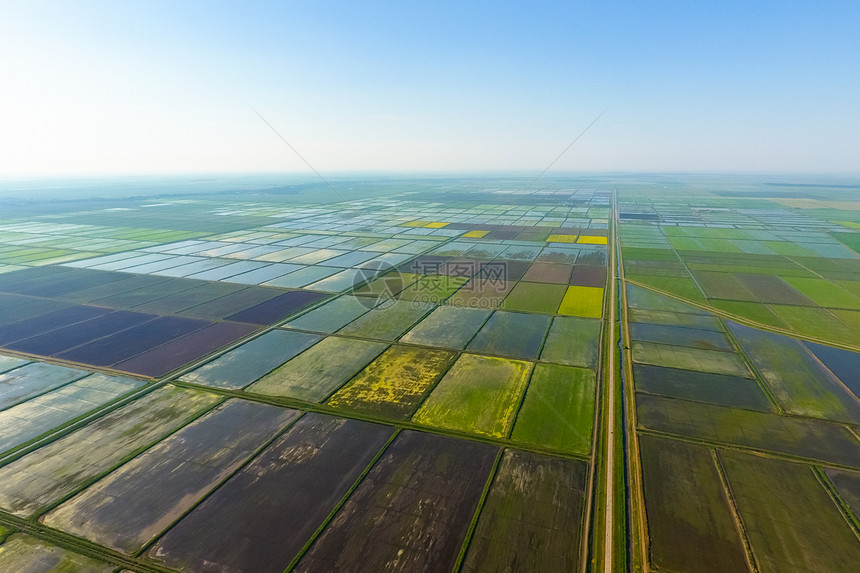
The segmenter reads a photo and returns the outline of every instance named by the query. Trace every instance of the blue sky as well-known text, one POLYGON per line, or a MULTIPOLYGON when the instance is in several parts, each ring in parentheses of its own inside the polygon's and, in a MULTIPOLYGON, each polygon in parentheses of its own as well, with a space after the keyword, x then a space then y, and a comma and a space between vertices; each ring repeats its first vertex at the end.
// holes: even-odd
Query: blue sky
POLYGON ((321 172, 519 170, 538 173, 604 109, 606 113, 555 166, 553 171, 860 172, 860 2, 742 2, 638 1, 634 2, 332 1, 232 2, 4 1, 0 28, 0 175, 125 174, 204 172, 309 171, 252 111, 257 110, 321 172))

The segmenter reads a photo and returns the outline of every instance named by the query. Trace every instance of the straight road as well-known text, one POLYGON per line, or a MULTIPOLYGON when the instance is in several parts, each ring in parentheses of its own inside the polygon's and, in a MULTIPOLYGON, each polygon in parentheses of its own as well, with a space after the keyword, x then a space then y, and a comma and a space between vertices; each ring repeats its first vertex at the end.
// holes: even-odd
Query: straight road
POLYGON ((606 392, 607 434, 605 455, 606 462, 605 485, 606 497, 605 512, 604 547, 603 552, 605 573, 612 573, 613 561, 614 479, 615 470, 614 465, 614 453, 615 449, 614 440, 615 409, 616 361, 615 342, 617 335, 616 315, 618 304, 616 251, 617 235, 617 204, 615 192, 613 191, 611 216, 613 221, 610 245, 610 261, 611 275, 609 299, 610 303, 609 330, 607 349, 608 358, 605 373, 606 392))

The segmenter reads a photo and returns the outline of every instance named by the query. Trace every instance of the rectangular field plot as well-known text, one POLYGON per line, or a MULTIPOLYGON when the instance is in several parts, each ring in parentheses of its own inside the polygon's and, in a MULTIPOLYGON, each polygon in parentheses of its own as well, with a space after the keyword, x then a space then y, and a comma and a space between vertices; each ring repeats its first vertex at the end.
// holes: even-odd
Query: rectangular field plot
POLYGON ((537 262, 530 265, 526 273, 523 275, 522 280, 531 282, 542 283, 549 283, 567 285, 570 279, 573 265, 560 263, 537 262))
POLYGON ((780 277, 771 275, 738 273, 736 277, 749 289, 753 292, 760 302, 798 306, 816 306, 816 304, 780 277))
POLYGON ((286 396, 314 402, 322 401, 380 354, 386 347, 386 343, 352 339, 331 336, 326 338, 247 387, 245 391, 274 396, 286 396))
POLYGON ((267 333, 228 352, 181 377, 182 381, 218 388, 239 389, 250 384, 322 339, 321 336, 297 332, 276 330, 267 333))
POLYGON ((852 394, 796 340, 777 334, 761 331, 729 321, 729 326, 757 368, 773 391, 778 402, 789 412, 796 414, 856 423, 860 422, 860 401, 852 394))
POLYGON ((6 346, 21 340, 60 329, 64 327, 83 323, 110 312, 109 309, 90 306, 68 306, 58 310, 30 318, 23 319, 15 322, 6 322, 0 323, 0 345, 6 346))
POLYGON ((827 422, 724 407, 642 394, 636 394, 638 423, 643 427, 666 433, 793 455, 856 467, 860 467, 860 444, 851 432, 843 426, 827 422))
POLYGON ((857 311, 831 310, 817 307, 813 308, 808 307, 777 305, 772 305, 767 308, 792 330, 804 336, 846 344, 856 344, 857 339, 856 332, 856 325, 852 326, 853 320, 841 321, 836 315, 843 316, 847 313, 852 313, 857 311))
POLYGON ((538 571, 548 573, 560 573, 578 570, 580 566, 587 466, 584 462, 550 457, 516 450, 507 450, 504 454, 499 469, 482 510, 467 552, 462 571, 472 573, 506 571, 538 571))
POLYGON ((695 307, 636 285, 627 284, 627 303, 630 308, 640 310, 661 311, 709 316, 706 312, 695 307))
POLYGON ((95 374, 78 380, 7 409, 0 412, 0 452, 16 447, 105 404, 143 385, 143 381, 95 374))
POLYGON ((687 278, 674 276, 663 276, 632 274, 627 274, 627 279, 641 283, 649 287, 675 295, 688 300, 704 304, 706 300, 696 284, 691 278, 687 278))
POLYGON ((685 327, 644 323, 631 323, 630 328, 630 335, 632 340, 708 350, 717 350, 727 352, 734 352, 734 347, 722 332, 685 327))
POLYGON ((565 285, 541 283, 521 282, 517 283, 505 299, 500 308, 507 310, 531 312, 549 314, 554 314, 564 296, 567 289, 565 285))
POLYGON ((595 401, 595 376, 592 370, 540 363, 535 365, 524 401, 517 416, 511 440, 549 449, 587 454, 591 448, 595 401))
POLYGON ((721 325, 720 321, 716 316, 708 315, 701 315, 658 310, 637 309, 630 307, 628 311, 629 323, 648 323, 715 331, 721 331, 721 325))
POLYGON ((633 365, 635 389, 641 392, 716 404, 762 411, 771 411, 775 409, 764 392, 754 380, 739 377, 646 365, 633 365))
POLYGON ((413 301, 434 304, 440 304, 450 296, 469 280, 467 277, 449 276, 429 275, 420 279, 404 289, 398 295, 398 299, 406 301, 413 301))
POLYGON ((603 288, 606 284, 607 273, 605 267, 601 266, 594 266, 579 264, 574 267, 573 273, 570 279, 570 285, 574 286, 595 287, 603 288))
POLYGON ((497 279, 490 279, 479 277, 474 277, 446 300, 445 304, 457 307, 465 308, 494 309, 499 307, 507 295, 517 283, 511 280, 497 279))
MULTIPOLYGON (((483 266, 474 279, 480 284, 494 285, 498 282, 502 282, 513 283, 520 280, 530 267, 530 263, 526 261, 519 261, 502 258, 496 258, 483 266)), ((475 256, 470 250, 470 255, 475 256)))
POLYGON ((50 364, 37 362, 33 362, 8 371, 0 376, 0 411, 25 401, 30 398, 62 386, 88 375, 87 371, 50 364))
POLYGON ((711 300, 711 306, 767 326, 775 326, 778 328, 789 328, 789 326, 769 307, 757 302, 746 302, 730 300, 711 300))
POLYGON ((158 316, 149 314, 126 311, 116 311, 104 314, 90 320, 57 329, 8 344, 7 348, 12 350, 45 356, 52 356, 104 337, 113 335, 129 328, 154 320, 158 316))
POLYGON ((557 244, 545 247, 534 261, 553 263, 570 264, 575 263, 579 254, 579 249, 568 246, 562 246, 557 244))
MULTIPOLYGON (((319 281, 306 285, 308 289, 330 293, 337 293, 351 288, 355 286, 357 279, 356 277, 358 273, 353 269, 346 269, 338 272, 319 281)), ((363 277, 364 273, 358 275, 363 277)))
POLYGON ((294 264, 274 263, 267 266, 232 276, 224 280, 227 282, 251 285, 255 285, 274 280, 297 270, 304 268, 304 265, 294 264))
POLYGON ((730 273, 702 271, 695 271, 693 274, 700 287, 704 290, 705 294, 710 298, 735 300, 746 301, 758 301, 759 299, 736 277, 730 273))
POLYGON ((482 326, 490 315, 492 311, 480 309, 460 308, 449 306, 440 306, 428 315, 401 338, 399 341, 420 345, 455 349, 460 350, 464 348, 482 326))
POLYGON ((0 291, 46 298, 56 298, 75 291, 125 279, 128 275, 121 273, 104 272, 79 269, 66 269, 55 267, 48 267, 38 274, 25 271, 21 271, 5 274, 0 285, 0 291))
POLYGON ((184 336, 200 330, 212 323, 206 321, 175 317, 162 317, 122 331, 107 338, 102 338, 57 354, 57 358, 99 366, 110 366, 124 361, 153 348, 170 343, 184 336))
MULTIPOLYGON (((0 332, 5 328, 12 334, 5 346, 16 351, 54 357, 96 366, 109 366, 122 371, 153 377, 161 376, 259 328, 250 324, 214 324, 209 321, 81 305, 67 306, 61 310, 25 320, 23 324, 13 323, 3 324, 7 315, 4 309, 0 309, 0 332)), ((0 306, 4 303, 0 296, 0 306)))
POLYGON ((566 291, 558 309, 558 314, 583 317, 600 318, 602 315, 604 289, 600 287, 578 286, 569 286, 566 291))
POLYGON ((189 570, 252 571, 260 573, 279 573, 284 571, 391 435, 392 428, 363 422, 310 413, 303 417, 252 461, 161 538, 149 553, 150 557, 169 566, 189 570))
POLYGON ((405 332, 434 308, 432 304, 401 300, 381 305, 361 316, 338 331, 339 334, 393 341, 405 332))
POLYGON ((24 365, 30 362, 26 359, 13 357, 0 355, 0 373, 4 373, 24 365))
POLYGON ((188 277, 200 280, 210 280, 217 281, 228 280, 232 277, 251 271, 261 269, 267 267, 266 263, 251 261, 240 261, 231 263, 188 275, 188 277))
POLYGON ((113 365, 114 369, 152 377, 160 377, 184 365, 192 362, 256 331, 254 326, 237 323, 213 323, 201 329, 176 339, 167 344, 160 346, 113 365))
POLYGON ((373 280, 370 282, 354 290, 355 295, 386 299, 394 297, 404 289, 416 282, 424 275, 421 274, 408 272, 402 269, 400 272, 391 272, 373 280))
POLYGON ((346 295, 330 301, 288 322, 285 326, 289 328, 319 332, 329 334, 336 331, 371 310, 378 303, 374 297, 357 297, 346 295))
POLYGON ((76 291, 63 297, 65 300, 90 303, 100 306, 106 306, 112 308, 133 308, 168 296, 185 292, 199 286, 200 282, 191 280, 175 279, 129 275, 127 279, 110 283, 105 287, 110 287, 110 292, 102 292, 95 294, 93 288, 86 291, 76 291))
POLYGON ((498 259, 503 259, 519 261, 530 261, 535 259, 538 254, 542 251, 542 247, 538 246, 525 246, 520 244, 509 247, 499 255, 498 259))
POLYGON ((268 281, 262 284, 269 286, 287 288, 301 288, 317 282, 341 272, 338 268, 332 267, 324 267, 309 266, 299 269, 277 278, 268 281))
POLYGON ((137 305, 133 307, 135 311, 159 314, 168 314, 177 313, 241 290, 246 287, 224 283, 193 281, 196 286, 178 293, 172 294, 137 305))
POLYGON ((158 298, 158 294, 166 296, 188 289, 199 283, 194 281, 169 280, 165 278, 119 273, 112 273, 120 279, 58 295, 59 299, 72 303, 85 304, 93 304, 99 306, 124 309, 136 306, 158 298))
POLYGON ((593 368, 597 366, 599 353, 601 322, 597 320, 574 317, 565 317, 559 316, 554 318, 540 355, 540 360, 550 362, 574 366, 593 368))
POLYGON ((786 277, 784 280, 821 307, 860 310, 860 298, 836 284, 820 278, 794 277, 786 277))
POLYGON ((539 353, 552 318, 548 316, 504 311, 496 311, 487 321, 466 348, 471 351, 497 355, 520 359, 532 360, 536 359, 539 353))
POLYGON ((695 573, 749 572, 744 547, 712 451, 706 447, 643 434, 639 439, 650 546, 651 563, 661 570, 695 573))
POLYGON ((657 366, 664 366, 673 368, 751 378, 752 375, 740 355, 730 352, 697 349, 644 342, 632 342, 632 349, 633 361, 640 364, 647 364, 657 366))
POLYGON ((89 539, 125 553, 134 553, 187 510, 203 495, 234 470, 290 421, 299 415, 298 411, 238 400, 229 400, 151 448, 46 515, 43 523, 89 539))
POLYGON ((734 451, 720 451, 720 456, 741 518, 748 533, 753 554, 759 570, 763 572, 808 571, 852 571, 860 560, 860 541, 810 467, 796 463, 766 458, 734 451))
POLYGON ((40 573, 50 571, 76 573, 111 573, 116 569, 114 565, 108 564, 86 556, 80 555, 25 534, 17 533, 7 538, 0 546, 0 570, 9 572, 28 573, 40 573))
POLYGON ((327 297, 324 293, 305 291, 290 291, 236 313, 228 315, 224 319, 233 321, 264 325, 273 324, 306 307, 327 297))
POLYGON ((383 571, 394 562, 401 571, 450 571, 453 567, 497 452, 496 448, 486 444, 415 432, 406 430, 399 435, 300 561, 294 571, 303 573, 341 571, 383 571))
POLYGON ((445 375, 415 415, 413 421, 423 424, 500 438, 507 436, 513 423, 512 419, 526 385, 531 369, 531 364, 527 362, 467 354, 463 354, 445 375))
MULTIPOLYGON (((179 278, 189 277, 194 275, 198 275, 204 272, 219 268, 231 264, 230 260, 222 259, 196 258, 195 256, 194 261, 153 271, 151 276, 159 276, 179 278)), ((134 270, 129 268, 127 272, 131 272, 134 270)))
POLYGON ((189 307, 177 313, 182 315, 213 320, 221 319, 273 299, 283 292, 279 289, 274 289, 258 287, 249 287, 212 298, 194 306, 189 307))
POLYGON ((133 453, 168 434, 204 410, 216 404, 219 398, 215 395, 168 386, 154 391, 90 423, 83 427, 0 468, 0 508, 20 516, 29 516, 45 506, 56 502, 109 469, 133 453))
POLYGON ((75 276, 75 269, 49 266, 44 267, 30 268, 22 268, 19 270, 6 272, 0 275, 0 292, 7 293, 27 293, 29 288, 39 285, 44 282, 48 282, 55 281, 60 275, 75 276))
POLYGON ((456 354, 452 352, 403 346, 393 346, 380 355, 326 402, 330 406, 382 416, 395 419, 404 419, 408 418, 433 384, 445 371, 456 354))

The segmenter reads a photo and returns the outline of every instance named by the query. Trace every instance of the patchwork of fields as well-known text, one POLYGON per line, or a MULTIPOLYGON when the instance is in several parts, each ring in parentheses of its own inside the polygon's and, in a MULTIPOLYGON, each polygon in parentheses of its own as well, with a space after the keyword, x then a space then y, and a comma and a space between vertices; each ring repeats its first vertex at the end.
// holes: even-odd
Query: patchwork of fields
POLYGON ((521 181, 450 180, 323 205, 277 195, 118 200, 109 205, 70 205, 46 216, 29 210, 0 220, 0 571, 274 571, 665 571, 854 571, 860 552, 860 213, 785 197, 764 186, 740 193, 721 183, 706 188, 558 178, 526 192, 521 181))
POLYGON ((857 233, 842 220, 859 214, 791 209, 764 199, 727 199, 714 194, 680 197, 659 192, 619 193, 619 234, 626 288, 624 292, 626 371, 633 383, 628 388, 631 466, 631 529, 637 540, 634 560, 655 571, 853 571, 860 556, 858 509, 854 496, 860 483, 860 387, 857 374, 860 370, 860 255, 850 248, 857 233))
POLYGON ((180 571, 518 570, 567 571, 581 569, 590 562, 589 533, 600 404, 601 333, 610 239, 610 192, 561 189, 549 192, 440 192, 430 201, 404 194, 327 205, 173 200, 159 204, 0 222, 0 244, 7 246, 0 283, 0 420, 0 569, 180 571), (73 253, 27 254, 14 249, 24 244, 43 249, 65 243, 73 253))

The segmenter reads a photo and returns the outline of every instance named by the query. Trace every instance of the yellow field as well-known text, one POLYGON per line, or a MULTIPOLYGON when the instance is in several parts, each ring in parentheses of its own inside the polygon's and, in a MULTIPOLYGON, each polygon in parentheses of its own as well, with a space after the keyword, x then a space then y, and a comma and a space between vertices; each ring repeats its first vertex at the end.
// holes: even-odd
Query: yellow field
POLYGON ((602 236, 589 236, 583 235, 578 238, 577 243, 582 244, 590 244, 607 245, 607 238, 602 236))
POLYGON ((400 418, 409 414, 421 399, 429 386, 447 369, 448 365, 456 355, 452 352, 402 346, 393 346, 384 352, 351 380, 327 401, 327 405, 353 410, 361 411, 394 418, 400 418))
POLYGON ((602 316, 603 298, 604 289, 599 287, 569 286, 561 303, 558 310, 558 314, 585 317, 599 318, 602 316))
POLYGON ((464 238, 481 238, 487 235, 490 231, 474 230, 466 233, 461 236, 464 238))

